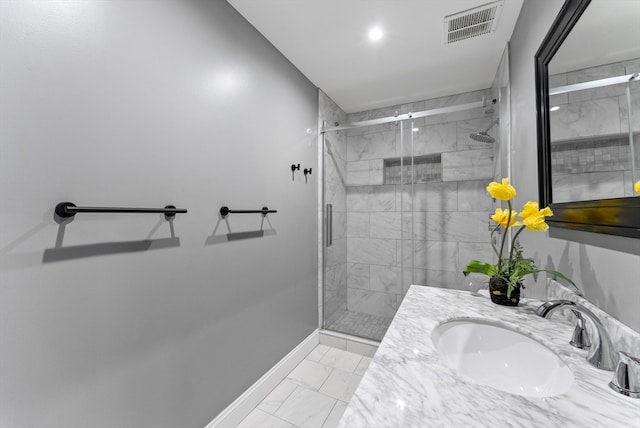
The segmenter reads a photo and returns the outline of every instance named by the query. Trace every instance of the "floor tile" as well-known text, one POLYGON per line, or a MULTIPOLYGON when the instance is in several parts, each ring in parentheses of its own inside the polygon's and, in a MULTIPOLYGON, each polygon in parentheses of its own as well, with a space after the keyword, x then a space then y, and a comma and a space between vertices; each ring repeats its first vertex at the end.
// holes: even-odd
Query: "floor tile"
POLYGON ((290 395, 294 391, 298 384, 285 379, 256 407, 270 414, 274 414, 283 403, 290 395))
POLYGON ((369 365, 372 360, 372 358, 368 357, 363 357, 361 361, 354 371, 354 375, 355 374, 362 376, 366 371, 369 365))
POLYGON ((320 344, 315 347, 306 357, 306 359, 311 360, 309 361, 319 362, 320 360, 326 353, 330 348, 329 346, 321 344, 320 344))
POLYGON ((342 401, 347 402, 351 399, 361 380, 361 376, 348 372, 337 369, 335 369, 321 387, 319 391, 321 393, 342 401))
POLYGON ((370 362, 371 358, 326 345, 320 344, 310 352, 304 360, 289 373, 288 377, 275 387, 259 405, 240 423, 237 428, 335 428, 339 421, 370 362))
POLYGON ((333 348, 328 350, 326 354, 321 359, 319 363, 348 372, 353 372, 361 361, 363 356, 350 352, 333 348))
POLYGON ((275 416, 303 428, 321 428, 337 401, 320 393, 298 386, 295 390, 276 412, 275 416))
POLYGON ((331 412, 322 426, 322 428, 336 428, 339 422, 347 407, 347 403, 341 401, 337 401, 334 407, 331 412))
POLYGON ((317 391, 328 377, 333 369, 326 365, 307 360, 303 360, 287 377, 288 380, 300 385, 317 391))
POLYGON ((254 409, 236 428, 293 428, 292 424, 269 414, 259 409, 254 409))

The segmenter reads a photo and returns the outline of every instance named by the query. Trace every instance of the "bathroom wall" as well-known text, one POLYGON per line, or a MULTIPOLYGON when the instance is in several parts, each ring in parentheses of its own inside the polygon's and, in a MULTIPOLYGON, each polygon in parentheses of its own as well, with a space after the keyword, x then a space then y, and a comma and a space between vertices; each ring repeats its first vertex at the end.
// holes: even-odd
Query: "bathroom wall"
MULTIPOLYGON (((417 284, 454 288, 463 288, 462 268, 471 259, 484 254, 491 258, 492 251, 489 242, 488 221, 493 202, 484 189, 493 175, 494 146, 469 139, 470 133, 487 129, 494 118, 483 107, 470 110, 420 118, 397 125, 393 123, 356 128, 347 131, 347 260, 348 310, 386 317, 393 316, 410 284, 417 284), (414 156, 435 156, 437 162, 415 165, 415 182, 412 196, 410 173, 401 178, 397 164, 403 155, 405 171, 410 163, 412 140, 414 156)), ((397 110, 400 114, 474 102, 490 95, 489 91, 477 91, 404 105, 350 114, 347 121, 352 122, 392 116, 397 110)))
MULTIPOLYGON (((560 108, 550 113, 552 148, 552 177, 554 202, 561 202, 630 196, 634 196, 631 155, 628 132, 629 126, 628 102, 626 92, 626 83, 610 86, 578 91, 550 96, 550 105, 560 108)), ((550 76, 550 88, 636 73, 640 72, 640 59, 635 59, 577 70, 550 76)), ((640 82, 630 82, 632 112, 631 129, 637 134, 640 130, 640 82)), ((640 141, 635 143, 636 165, 640 165, 640 141)), ((640 140, 640 134, 636 135, 636 140, 640 140)))
MULTIPOLYGON (((323 289, 324 313, 324 325, 329 327, 347 308, 347 249, 346 226, 346 167, 347 163, 346 132, 328 132, 323 134, 325 139, 323 150, 324 164, 324 207, 329 203, 332 207, 332 240, 331 245, 324 248, 324 285, 323 289)), ((336 127, 336 123, 345 125, 348 115, 323 92, 319 90, 319 106, 320 122, 326 122, 326 128, 336 127)), ((326 245, 328 241, 321 239, 320 245, 326 245)), ((323 216, 324 221, 328 220, 323 216)))
POLYGON ((317 166, 318 90, 225 1, 112 0, 108 1, 23 1, 0 1, 0 187, 5 207, 0 214, 0 426, 14 428, 53 427, 203 427, 317 327, 317 188, 315 174, 306 185, 300 172, 292 182, 290 164, 301 163, 301 168, 317 166), (159 214, 78 214, 73 221, 60 225, 53 220, 53 209, 60 200, 88 206, 161 207, 169 203, 189 210, 169 223, 159 214), (239 209, 273 208, 277 214, 230 215, 226 221, 218 218, 221 205, 239 209))
MULTIPOLYGON (((552 238, 545 233, 522 233, 521 239, 526 255, 533 257, 541 266, 562 271, 575 281, 586 298, 636 331, 640 331, 640 312, 637 305, 640 300, 640 288, 637 281, 640 276, 640 240, 574 231, 562 232, 564 239, 552 238)), ((510 43, 511 92, 512 114, 512 181, 517 188, 516 205, 520 205, 529 200, 537 200, 538 190, 534 55, 562 5, 560 0, 526 0, 524 4, 510 43)), ((545 297, 545 275, 541 275, 537 282, 527 281, 528 286, 525 293, 529 296, 545 297)))

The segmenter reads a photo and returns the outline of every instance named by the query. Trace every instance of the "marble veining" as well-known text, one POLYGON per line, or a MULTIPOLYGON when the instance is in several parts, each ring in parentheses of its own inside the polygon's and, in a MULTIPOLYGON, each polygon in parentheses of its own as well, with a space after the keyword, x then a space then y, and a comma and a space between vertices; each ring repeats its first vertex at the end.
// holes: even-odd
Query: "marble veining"
POLYGON ((624 171, 606 171, 602 172, 596 172, 564 174, 557 174, 552 175, 553 196, 555 202, 562 202, 577 201, 595 199, 603 199, 615 197, 623 197, 625 189, 624 180, 624 171))
MULTIPOLYGON (((632 127, 632 131, 636 132, 640 131, 640 114, 637 112, 640 112, 640 93, 631 93, 632 127)), ((628 132, 629 128, 628 111, 628 106, 626 96, 618 98, 620 111, 621 127, 621 132, 628 132)), ((640 86, 637 82, 630 85, 637 88, 640 86)))
POLYGON ((585 137, 590 137, 596 135, 607 135, 621 133, 620 109, 618 97, 610 97, 569 104, 550 115, 551 140, 554 141, 572 138, 585 137))
POLYGON ((388 318, 392 318, 397 310, 401 296, 394 294, 373 291, 348 288, 347 307, 347 311, 355 311, 373 315, 377 315, 388 318))
POLYGON ((465 285, 465 278, 461 271, 440 270, 428 269, 426 272, 426 280, 421 284, 447 289, 464 289, 465 285))
MULTIPOLYGON (((573 84, 587 82, 617 76, 625 75, 625 68, 623 62, 619 62, 568 72, 567 75, 567 84, 573 84)), ((620 95, 625 93, 625 84, 614 85, 591 89, 571 92, 569 94, 569 102, 574 103, 594 99, 620 95)))
POLYGON ((488 179, 492 178, 493 156, 493 148, 487 149, 480 149, 457 152, 450 152, 442 154, 443 181, 460 181, 469 180, 488 179))
POLYGON ((373 291, 379 291, 387 293, 398 294, 402 293, 401 275, 400 268, 396 266, 387 266, 373 265, 370 265, 370 289, 373 291))
POLYGON ((486 190, 487 180, 477 180, 473 181, 463 181, 458 183, 457 195, 458 201, 458 211, 481 211, 492 212, 494 211, 493 200, 486 190))
POLYGON ((365 289, 366 290, 370 289, 370 264, 354 263, 347 263, 348 286, 351 288, 365 289))
POLYGON ((457 188, 457 182, 432 182, 434 183, 417 184, 403 188, 399 186, 396 197, 396 205, 406 211, 414 211, 418 212, 429 211, 457 211, 457 200, 456 196, 457 188), (402 201, 399 200, 402 196, 402 201))
POLYGON ((586 351, 577 350, 568 344, 573 326, 560 320, 547 320, 532 314, 541 301, 524 299, 516 309, 494 305, 486 296, 465 291, 440 289, 413 285, 409 290, 371 363, 340 422, 339 428, 482 427, 630 427, 640 419, 640 401, 616 393, 607 386, 613 373, 594 368, 585 362, 586 351), (569 392, 553 397, 538 398, 513 395, 487 386, 477 384, 446 366, 437 353, 431 339, 432 330, 441 323, 460 318, 494 320, 531 337, 553 350, 573 370, 574 382, 569 392))
POLYGON ((411 144, 411 138, 406 138, 403 144, 403 151, 400 150, 400 138, 398 141, 397 152, 402 153, 406 156, 413 152, 415 156, 436 153, 456 151, 456 121, 442 124, 436 124, 428 126, 421 126, 414 125, 417 130, 410 134, 413 139, 413 148, 411 144))
POLYGON ((490 219, 489 213, 485 212, 465 211, 440 213, 436 212, 428 212, 425 214, 427 234, 426 235, 426 240, 439 241, 474 242, 488 242, 490 238, 490 233, 488 226, 490 219))

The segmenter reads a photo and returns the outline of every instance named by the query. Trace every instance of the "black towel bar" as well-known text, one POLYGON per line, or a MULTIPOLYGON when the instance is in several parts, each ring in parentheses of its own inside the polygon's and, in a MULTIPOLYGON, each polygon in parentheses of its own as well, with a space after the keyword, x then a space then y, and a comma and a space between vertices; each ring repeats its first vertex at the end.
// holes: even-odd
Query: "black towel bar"
POLYGON ((229 214, 234 213, 238 213, 242 214, 249 213, 259 213, 265 216, 269 213, 277 213, 277 210, 269 210, 269 208, 268 207, 264 207, 260 210, 233 210, 227 207, 228 206, 224 206, 220 208, 220 215, 224 218, 229 214))
POLYGON ((179 209, 172 205, 168 205, 163 208, 138 208, 116 207, 80 207, 70 202, 61 202, 56 205, 55 212, 59 217, 66 218, 72 217, 79 213, 163 213, 167 217, 172 217, 179 213, 187 213, 187 209, 179 209))

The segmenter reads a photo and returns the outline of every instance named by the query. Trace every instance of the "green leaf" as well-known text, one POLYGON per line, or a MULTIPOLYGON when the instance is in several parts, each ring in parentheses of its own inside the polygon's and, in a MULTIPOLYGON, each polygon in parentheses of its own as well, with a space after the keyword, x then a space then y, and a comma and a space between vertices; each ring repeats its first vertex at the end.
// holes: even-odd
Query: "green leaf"
POLYGON ((467 265, 463 271, 463 274, 466 276, 471 273, 478 273, 483 274, 490 277, 497 275, 497 270, 494 265, 476 260, 471 260, 467 265))

